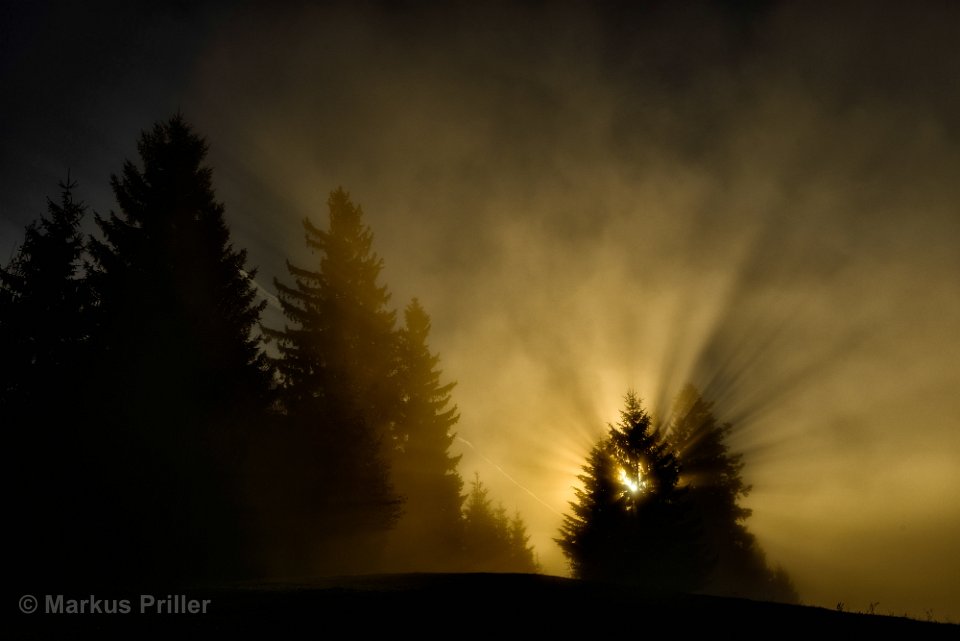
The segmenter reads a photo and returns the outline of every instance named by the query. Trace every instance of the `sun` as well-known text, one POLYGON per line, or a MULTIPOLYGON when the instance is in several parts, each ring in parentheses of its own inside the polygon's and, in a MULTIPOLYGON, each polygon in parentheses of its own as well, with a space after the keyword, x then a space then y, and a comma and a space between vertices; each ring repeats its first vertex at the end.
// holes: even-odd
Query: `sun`
POLYGON ((645 483, 640 479, 631 477, 621 466, 618 470, 618 476, 619 480, 632 494, 636 494, 644 487, 645 483))

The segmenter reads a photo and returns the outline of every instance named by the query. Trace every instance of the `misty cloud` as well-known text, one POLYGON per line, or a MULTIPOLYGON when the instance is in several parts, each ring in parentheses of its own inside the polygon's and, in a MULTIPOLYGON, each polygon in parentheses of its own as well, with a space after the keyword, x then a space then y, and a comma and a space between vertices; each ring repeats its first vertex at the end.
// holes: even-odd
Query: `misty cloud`
MULTIPOLYGON (((273 205, 266 250, 252 254, 270 274, 281 256, 298 251, 296 218, 321 215, 326 191, 342 183, 366 209, 397 305, 418 294, 434 317, 434 343, 457 387, 461 433, 538 496, 562 512, 586 450, 615 416, 623 391, 632 386, 661 412, 688 378, 703 387, 737 428, 735 446, 746 453, 753 528, 774 560, 792 570, 807 600, 824 603, 875 599, 866 588, 878 581, 903 608, 944 610, 959 591, 950 564, 898 563, 893 575, 860 571, 893 554, 951 558, 951 539, 930 536, 925 547, 911 543, 934 522, 949 528, 959 514, 943 496, 958 485, 957 290, 960 186, 958 174, 956 55, 944 55, 958 23, 888 7, 819 13, 808 5, 766 9, 745 16, 714 9, 712 21, 686 9, 642 9, 624 18, 578 6, 540 10, 501 6, 398 13, 372 6, 298 11, 274 18, 261 12, 240 16, 205 53, 195 84, 200 123, 214 141, 223 174, 237 161, 273 205), (910 599, 924 581, 937 588, 910 599), (873 545, 852 544, 869 535, 873 545)), ((495 490, 526 513, 542 561, 549 570, 563 570, 552 540, 559 520, 465 449, 462 470, 481 469, 495 490)), ((227 196, 239 225, 256 224, 263 214, 243 205, 253 187, 239 187, 227 196)))
POLYGON ((616 416, 623 393, 632 387, 662 416, 685 381, 695 382, 735 426, 733 447, 744 453, 754 515, 748 523, 771 558, 790 571, 805 602, 860 607, 880 599, 882 609, 958 616, 960 444, 960 291, 960 80, 960 11, 945 3, 917 11, 889 3, 842 6, 807 3, 754 3, 752 9, 666 3, 596 9, 588 5, 381 6, 375 3, 283 8, 250 6, 223 16, 196 61, 181 107, 210 141, 214 180, 239 244, 248 247, 263 287, 285 274, 283 260, 305 263, 301 218, 323 224, 328 193, 340 184, 364 207, 397 309, 417 295, 433 318, 432 340, 461 411, 460 434, 478 449, 464 448, 461 471, 466 479, 479 469, 494 495, 523 512, 545 571, 565 571, 553 541, 560 519, 489 466, 488 457, 555 510, 565 511, 587 450, 616 416))

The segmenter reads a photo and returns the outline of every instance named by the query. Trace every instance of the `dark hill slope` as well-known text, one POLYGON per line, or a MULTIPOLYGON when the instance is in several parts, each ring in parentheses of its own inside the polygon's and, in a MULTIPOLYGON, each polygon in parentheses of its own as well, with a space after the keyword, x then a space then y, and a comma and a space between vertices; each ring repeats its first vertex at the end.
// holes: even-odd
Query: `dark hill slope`
MULTIPOLYGON (((910 619, 839 612, 826 609, 696 595, 652 595, 617 586, 539 575, 495 574, 411 574, 332 578, 178 590, 113 590, 93 595, 104 610, 116 600, 128 602, 130 612, 113 614, 49 613, 47 595, 39 595, 38 612, 28 615, 17 612, 14 638, 81 638, 89 636, 188 638, 370 638, 370 634, 409 632, 419 638, 497 636, 542 638, 546 634, 567 638, 596 638, 601 632, 686 638, 695 633, 763 635, 769 637, 808 632, 857 636, 891 634, 901 638, 960 638, 960 626, 916 621, 910 619), (156 613, 157 603, 148 606, 149 612, 140 612, 142 593, 164 600, 169 595, 184 595, 166 603, 188 610, 192 599, 198 609, 207 598, 206 613, 156 613)), ((73 600, 90 602, 91 594, 64 594, 64 611, 73 600)))

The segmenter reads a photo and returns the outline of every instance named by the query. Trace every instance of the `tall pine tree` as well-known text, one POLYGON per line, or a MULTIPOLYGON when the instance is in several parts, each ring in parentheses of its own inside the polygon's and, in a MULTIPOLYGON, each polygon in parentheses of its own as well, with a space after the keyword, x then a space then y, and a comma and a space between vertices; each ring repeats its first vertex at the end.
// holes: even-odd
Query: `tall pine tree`
POLYGON ((120 211, 96 220, 103 238, 91 240, 92 270, 90 278, 98 298, 97 330, 94 336, 99 373, 96 401, 101 414, 99 467, 105 495, 116 499, 100 513, 102 528, 109 531, 114 569, 123 574, 177 581, 245 574, 248 570, 243 548, 246 518, 241 511, 239 474, 248 432, 261 422, 270 400, 270 370, 255 330, 263 304, 257 302, 253 273, 246 265, 246 253, 232 246, 222 206, 214 196, 211 169, 203 165, 208 146, 179 115, 143 133, 138 144, 141 167, 129 161, 111 182, 120 211))
POLYGON ((680 468, 675 454, 633 392, 626 395, 620 422, 609 427, 608 435, 592 449, 580 480, 584 486, 576 491, 576 501, 571 503, 572 513, 565 516, 557 541, 570 563, 574 577, 622 582, 661 592, 687 591, 697 588, 710 565, 698 543, 698 532, 689 512, 684 493, 678 486, 680 468))
POLYGON ((399 333, 398 357, 400 401, 393 458, 393 475, 397 489, 404 498, 404 512, 392 536, 394 565, 403 569, 432 570, 448 570, 456 566, 461 557, 462 537, 461 511, 464 498, 461 494, 463 482, 456 468, 460 457, 449 454, 455 435, 452 430, 458 419, 457 408, 451 404, 450 393, 456 383, 440 383, 439 357, 430 352, 427 341, 430 330, 430 319, 418 300, 414 299, 405 310, 405 324, 399 333))
POLYGON ((347 571, 376 568, 383 534, 395 523, 401 502, 391 486, 388 453, 394 438, 398 406, 395 313, 388 309, 389 293, 378 281, 383 262, 372 249, 373 234, 363 221, 362 211, 341 187, 329 196, 329 228, 323 231, 305 219, 306 243, 319 257, 312 269, 287 265, 294 282, 292 286, 275 281, 287 325, 281 330, 266 330, 277 343, 284 430, 294 450, 281 455, 292 461, 288 482, 303 490, 303 501, 292 500, 294 517, 289 534, 299 552, 288 561, 294 565, 306 563, 316 571, 347 571))
POLYGON ((692 385, 687 385, 676 398, 673 408, 668 439, 680 456, 683 468, 683 483, 688 492, 688 502, 700 526, 703 548, 715 562, 702 589, 711 593, 775 601, 798 602, 798 595, 784 570, 769 568, 762 550, 753 534, 747 530, 745 522, 752 512, 739 504, 741 498, 747 496, 751 488, 743 480, 741 474, 744 465, 741 455, 730 452, 727 441, 732 430, 732 424, 719 422, 714 414, 712 404, 706 401, 692 385))
POLYGON ((13 405, 49 402, 49 393, 61 389, 62 376, 75 360, 77 350, 85 338, 86 328, 81 316, 89 302, 84 283, 80 276, 84 244, 80 226, 86 207, 72 198, 76 184, 60 182, 61 195, 58 203, 48 199, 48 215, 27 226, 23 243, 7 267, 0 267, 0 350, 3 354, 3 366, 0 370, 0 409, 10 409, 13 405))
POLYGON ((83 548, 82 529, 91 492, 86 482, 86 467, 89 456, 83 387, 83 352, 86 338, 89 298, 82 274, 83 237, 79 228, 86 208, 72 197, 75 186, 69 179, 60 185, 61 193, 58 203, 48 199, 48 215, 27 227, 23 243, 8 266, 0 268, 0 416, 7 430, 7 443, 11 458, 11 478, 16 479, 17 489, 12 494, 11 547, 17 551, 11 564, 17 585, 55 586, 84 572, 84 558, 73 550, 83 548), (71 545, 64 545, 64 533, 73 533, 71 545))

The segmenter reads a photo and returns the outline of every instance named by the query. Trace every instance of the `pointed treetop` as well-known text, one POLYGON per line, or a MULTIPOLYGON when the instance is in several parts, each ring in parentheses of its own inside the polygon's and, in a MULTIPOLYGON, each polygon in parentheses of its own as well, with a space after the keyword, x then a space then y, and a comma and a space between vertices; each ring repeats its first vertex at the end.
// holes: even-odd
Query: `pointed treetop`
POLYGON ((429 334, 431 327, 431 321, 429 316, 417 298, 413 298, 406 308, 404 313, 406 332, 415 340, 424 341, 429 334))

